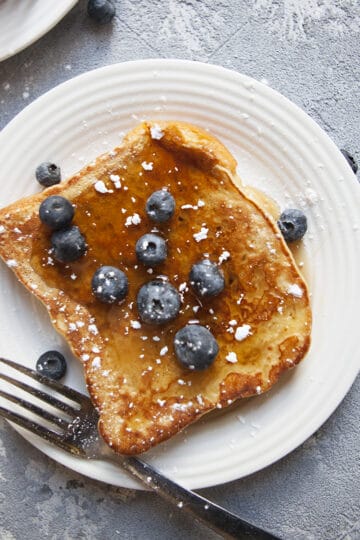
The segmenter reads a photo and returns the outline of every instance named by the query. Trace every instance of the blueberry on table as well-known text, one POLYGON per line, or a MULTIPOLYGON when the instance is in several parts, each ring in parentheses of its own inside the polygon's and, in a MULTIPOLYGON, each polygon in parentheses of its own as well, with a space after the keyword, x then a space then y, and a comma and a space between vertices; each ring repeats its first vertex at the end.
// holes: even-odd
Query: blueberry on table
POLYGON ((47 187, 60 183, 61 179, 61 171, 59 167, 55 164, 50 162, 42 162, 37 168, 35 172, 36 179, 42 186, 47 187))
POLYGON ((36 365, 36 369, 38 373, 45 376, 55 380, 59 380, 65 375, 67 366, 66 361, 63 355, 59 352, 55 350, 51 350, 42 354, 37 361, 36 365))
POLYGON ((193 265, 191 269, 189 278, 190 280, 190 284, 198 295, 202 297, 215 296, 222 292, 225 286, 225 282, 223 274, 217 266, 208 259, 205 259, 193 265))
POLYGON ((166 190, 162 189, 154 192, 148 199, 146 203, 146 213, 150 219, 156 222, 165 222, 171 218, 174 212, 175 208, 175 201, 173 196, 166 190))
POLYGON ((340 149, 341 152, 347 161, 353 172, 356 174, 358 170, 358 165, 354 158, 347 150, 343 149, 340 149))
POLYGON ((115 8, 113 4, 108 0, 89 0, 87 7, 88 15, 95 21, 100 24, 106 24, 111 21, 115 14, 115 8))
POLYGON ((67 262, 72 262, 80 258, 86 251, 87 247, 85 239, 76 225, 68 228, 59 230, 54 232, 51 237, 52 252, 56 260, 66 263, 67 262))
POLYGON ((179 362, 185 367, 191 370, 204 370, 210 367, 214 361, 219 351, 218 343, 209 330, 203 326, 199 325, 187 325, 179 330, 175 335, 174 340, 174 345, 175 353, 179 362))
POLYGON ((61 229, 70 225, 74 215, 74 209, 71 203, 66 198, 56 195, 47 197, 42 202, 39 209, 39 216, 41 221, 53 230, 61 229))
POLYGON ((160 264, 166 260, 167 254, 167 249, 165 240, 161 237, 155 234, 150 233, 144 235, 137 241, 135 249, 138 260, 147 266, 155 266, 160 264))
POLYGON ((91 284, 92 290, 95 297, 102 302, 110 304, 121 300, 125 298, 128 292, 128 279, 124 272, 117 268, 112 266, 102 266, 94 273, 91 284))
POLYGON ((158 280, 153 280, 143 285, 140 289, 137 296, 137 305, 140 318, 146 323, 159 325, 173 320, 179 312, 180 308, 180 297, 178 291, 169 283, 158 280))
POLYGON ((305 215, 301 210, 295 209, 287 209, 282 212, 278 221, 278 225, 283 236, 286 242, 291 242, 299 240, 303 237, 307 230, 307 219, 305 215))

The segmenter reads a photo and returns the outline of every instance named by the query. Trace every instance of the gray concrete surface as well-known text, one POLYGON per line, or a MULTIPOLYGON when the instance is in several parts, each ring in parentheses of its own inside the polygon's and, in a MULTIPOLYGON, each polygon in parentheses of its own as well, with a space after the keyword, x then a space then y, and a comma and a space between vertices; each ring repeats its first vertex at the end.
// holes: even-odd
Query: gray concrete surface
MULTIPOLYGON (((90 69, 125 60, 156 57, 174 57, 199 60, 223 65, 259 79, 266 79, 269 84, 306 110, 332 138, 338 146, 348 148, 360 161, 360 68, 360 5, 354 0, 117 0, 117 19, 111 26, 97 27, 86 17, 86 1, 82 1, 49 33, 28 49, 0 64, 0 129, 31 101, 59 83, 90 69)), ((216 537, 151 494, 116 488, 84 478, 51 461, 29 445, 6 424, 0 423, 0 540, 77 539, 208 539, 216 537)), ((338 409, 318 432, 293 453, 267 469, 244 479, 201 491, 204 495, 279 535, 285 539, 355 540, 360 538, 359 392, 360 383, 358 379, 338 409)))

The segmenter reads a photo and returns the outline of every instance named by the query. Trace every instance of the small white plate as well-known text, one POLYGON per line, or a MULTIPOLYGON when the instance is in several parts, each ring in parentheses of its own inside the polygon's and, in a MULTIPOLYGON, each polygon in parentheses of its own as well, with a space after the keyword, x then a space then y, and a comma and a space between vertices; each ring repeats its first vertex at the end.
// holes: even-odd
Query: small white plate
POLYGON ((77 0, 0 0, 0 61, 12 56, 30 45, 45 34, 59 22, 77 2, 77 0))
MULTIPOLYGON (((359 231, 360 188, 346 161, 330 139, 303 111, 269 87, 240 74, 215 66, 180 60, 151 60, 118 64, 92 71, 60 85, 28 106, 0 133, 0 203, 5 205, 39 189, 34 177, 34 169, 43 160, 52 160, 61 165, 64 177, 74 172, 97 155, 116 146, 123 134, 143 119, 175 119, 188 121, 208 129, 225 143, 237 158, 239 174, 248 183, 269 193, 283 207, 302 207, 308 216, 309 229, 304 242, 305 273, 311 289, 314 324, 311 351, 301 365, 287 375, 268 394, 240 402, 230 409, 208 415, 182 433, 148 453, 146 457, 166 474, 188 487, 199 488, 233 480, 257 471, 281 458, 300 444, 322 425, 347 393, 359 370, 358 313, 360 302, 360 283, 358 272, 360 266, 359 231)), ((67 353, 69 368, 66 383, 83 391, 84 385, 80 366, 50 324, 45 309, 20 286, 5 265, 0 265, 0 355, 33 367, 39 354, 49 348, 59 348, 67 353)), ((88 476, 119 486, 138 487, 125 473, 110 464, 76 459, 26 433, 26 439, 61 463, 88 476)))

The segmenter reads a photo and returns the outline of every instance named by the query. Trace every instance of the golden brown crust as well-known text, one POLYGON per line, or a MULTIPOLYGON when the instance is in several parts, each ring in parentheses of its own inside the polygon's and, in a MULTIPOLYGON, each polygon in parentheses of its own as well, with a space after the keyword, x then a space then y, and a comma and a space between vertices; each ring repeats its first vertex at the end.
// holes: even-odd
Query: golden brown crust
POLYGON ((88 389, 100 412, 99 429, 104 438, 116 451, 127 454, 140 453, 168 438, 212 409, 227 406, 237 399, 265 392, 277 381, 281 374, 301 361, 310 346, 311 314, 307 287, 274 221, 242 187, 236 175, 236 161, 217 139, 197 127, 181 122, 145 122, 130 132, 118 148, 100 157, 68 180, 41 193, 21 200, 0 211, 0 254, 24 285, 45 304, 55 327, 67 340, 76 356, 83 361, 88 389), (152 328, 144 324, 137 330, 129 321, 138 321, 135 303, 137 288, 152 276, 137 264, 133 248, 136 239, 153 227, 144 214, 144 203, 151 192, 166 185, 175 196, 177 207, 172 221, 158 228, 168 241, 169 257, 158 273, 168 275, 173 284, 182 290, 183 303, 178 319, 162 328, 152 328), (88 253, 78 262, 65 266, 54 261, 49 253, 49 233, 38 219, 39 203, 50 194, 61 194, 72 200, 76 207, 75 222, 85 234, 89 246, 88 253), (187 372, 176 362, 172 346, 173 334, 194 317, 211 329, 220 346, 220 352, 213 366, 203 373, 187 372), (90 280, 93 272, 100 264, 113 264, 128 272, 130 287, 129 297, 119 306, 100 306, 90 293, 90 280), (204 302, 195 297, 187 283, 190 266, 205 254, 222 266, 226 281, 225 291, 217 298, 204 302), (124 225, 125 218, 136 211, 142 219, 138 225, 124 225), (99 179, 108 187, 108 193, 100 194, 93 187, 99 179), (240 341, 235 339, 236 329, 244 330, 247 324, 250 332, 240 341), (208 230, 203 241, 194 239, 202 226, 208 230), (123 187, 116 189, 110 175, 120 178, 123 187), (161 138, 151 138, 154 127, 161 138))
POLYGON ((220 179, 223 177, 224 171, 232 175, 236 175, 236 168, 237 164, 234 158, 221 142, 213 136, 193 125, 183 122, 158 122, 157 125, 164 130, 164 136, 160 139, 159 144, 171 152, 175 152, 187 161, 195 163, 197 167, 220 179))

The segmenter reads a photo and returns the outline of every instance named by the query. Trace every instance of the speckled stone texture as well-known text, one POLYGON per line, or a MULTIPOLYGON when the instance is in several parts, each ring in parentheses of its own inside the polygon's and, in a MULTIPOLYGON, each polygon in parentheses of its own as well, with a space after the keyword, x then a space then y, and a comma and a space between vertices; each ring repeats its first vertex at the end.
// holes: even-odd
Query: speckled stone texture
MULTIPOLYGON (((266 81, 309 113, 341 148, 346 148, 360 161, 360 35, 360 4, 355 0, 117 0, 117 17, 110 26, 97 27, 86 16, 86 2, 82 1, 45 37, 18 55, 0 64, 0 128, 4 127, 27 104, 56 85, 80 73, 108 64, 141 58, 174 57, 216 63, 266 81)), ((77 539, 210 539, 216 537, 152 494, 111 487, 85 478, 58 465, 34 449, 5 423, 0 423, 0 540, 77 539)), ((201 491, 205 496, 286 539, 356 540, 360 538, 359 392, 360 383, 358 379, 338 409, 319 431, 294 452, 267 469, 244 479, 201 491)))

